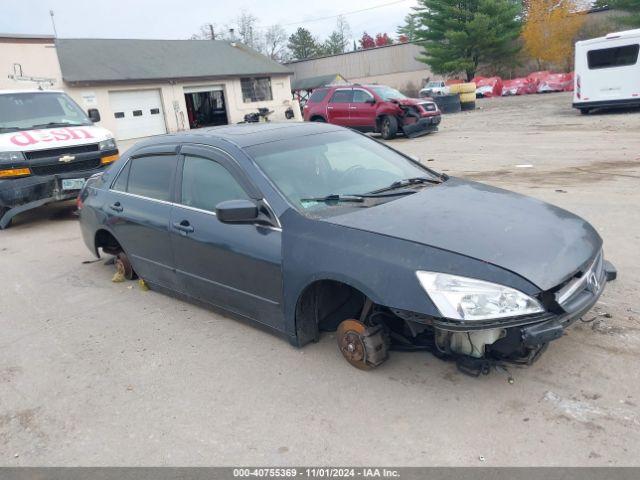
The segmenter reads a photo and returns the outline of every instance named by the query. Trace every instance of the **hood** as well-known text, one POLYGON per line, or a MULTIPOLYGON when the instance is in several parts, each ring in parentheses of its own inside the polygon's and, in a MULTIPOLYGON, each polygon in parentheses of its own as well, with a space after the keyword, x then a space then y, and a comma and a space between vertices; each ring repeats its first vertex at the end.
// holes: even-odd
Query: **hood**
POLYGON ((565 210, 535 199, 487 185, 451 178, 440 185, 428 187, 417 193, 371 208, 360 209, 324 220, 332 223, 439 248, 487 262, 517 274, 544 290, 554 287, 570 277, 602 248, 602 239, 588 222, 565 210))
POLYGON ((432 98, 430 97, 419 98, 421 99, 409 98, 399 99, 395 99, 392 101, 401 105, 418 105, 425 102, 426 101, 430 102, 434 102, 432 98))
POLYGON ((93 125, 84 126, 29 130, 10 132, 0 134, 0 151, 32 151, 95 143, 114 137, 109 130, 93 125))

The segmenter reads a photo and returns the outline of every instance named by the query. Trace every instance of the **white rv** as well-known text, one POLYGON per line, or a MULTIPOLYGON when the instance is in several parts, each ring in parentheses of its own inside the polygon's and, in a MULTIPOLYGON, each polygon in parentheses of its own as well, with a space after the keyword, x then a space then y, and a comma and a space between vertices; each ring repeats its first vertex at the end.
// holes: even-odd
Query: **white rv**
POLYGON ((640 29, 611 33, 606 36, 577 42, 575 48, 575 80, 573 102, 573 107, 579 109, 581 113, 586 114, 594 108, 605 108, 640 105, 640 64, 639 60, 640 44, 640 29))

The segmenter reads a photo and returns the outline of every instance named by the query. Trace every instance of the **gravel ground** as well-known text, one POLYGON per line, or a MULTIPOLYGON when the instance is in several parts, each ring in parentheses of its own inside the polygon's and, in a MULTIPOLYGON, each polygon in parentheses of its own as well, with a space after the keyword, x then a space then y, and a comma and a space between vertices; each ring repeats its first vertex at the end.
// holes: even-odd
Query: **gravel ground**
POLYGON ((320 342, 297 350, 281 339, 248 325, 154 292, 143 292, 136 283, 111 283, 112 267, 94 261, 82 242, 70 204, 52 206, 17 217, 13 228, 0 233, 0 464, 5 465, 253 465, 258 464, 515 466, 520 465, 640 465, 640 371, 637 366, 640 342, 640 111, 582 116, 571 109, 568 94, 478 100, 478 110, 445 117, 440 133, 413 140, 397 139, 392 145, 417 157, 433 168, 537 197, 570 210, 590 220, 604 238, 607 257, 619 268, 619 280, 609 284, 600 302, 586 318, 598 317, 592 323, 577 323, 530 368, 511 370, 512 384, 504 371, 475 379, 460 374, 454 366, 425 353, 393 353, 389 361, 375 371, 363 372, 350 367, 337 352, 333 335, 325 334, 320 342))

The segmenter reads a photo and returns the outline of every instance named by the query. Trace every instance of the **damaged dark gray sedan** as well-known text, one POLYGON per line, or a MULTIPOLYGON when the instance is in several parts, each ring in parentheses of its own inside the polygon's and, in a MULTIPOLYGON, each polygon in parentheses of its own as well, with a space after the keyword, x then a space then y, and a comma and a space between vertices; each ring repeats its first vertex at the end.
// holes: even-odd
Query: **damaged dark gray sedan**
POLYGON ((615 268, 603 258, 602 239, 588 222, 558 207, 507 191, 437 173, 397 151, 366 136, 333 125, 308 123, 227 126, 153 138, 130 149, 107 171, 90 178, 79 196, 80 222, 85 243, 95 253, 115 254, 118 270, 128 278, 142 277, 150 287, 221 309, 237 317, 249 319, 283 334, 298 348, 319 338, 321 331, 335 331, 340 351, 352 365, 364 369, 381 365, 391 349, 428 350, 440 357, 454 359, 463 370, 478 374, 497 362, 532 363, 552 340, 560 338, 567 327, 595 305, 607 281, 615 278, 615 268))

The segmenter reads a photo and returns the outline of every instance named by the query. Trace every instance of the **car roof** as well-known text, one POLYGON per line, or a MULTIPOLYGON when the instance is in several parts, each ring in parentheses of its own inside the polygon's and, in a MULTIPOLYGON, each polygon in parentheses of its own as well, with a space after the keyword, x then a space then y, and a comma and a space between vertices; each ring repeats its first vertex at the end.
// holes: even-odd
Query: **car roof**
POLYGON ((303 136, 320 134, 335 131, 342 131, 347 129, 331 124, 316 122, 271 122, 267 123, 255 123, 237 124, 196 129, 190 131, 156 136, 139 144, 147 146, 159 143, 167 143, 167 139, 179 143, 201 143, 208 144, 213 143, 217 140, 224 140, 243 148, 303 136))
POLYGON ((59 90, 50 90, 28 89, 24 89, 20 90, 14 89, 0 89, 0 95, 7 94, 31 93, 64 93, 63 91, 59 90))

